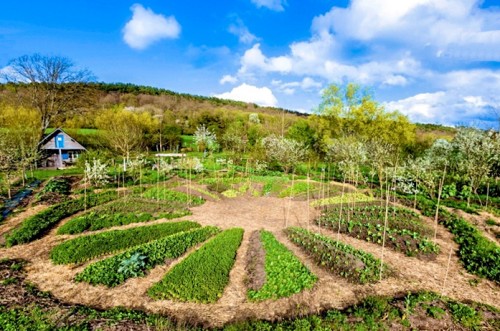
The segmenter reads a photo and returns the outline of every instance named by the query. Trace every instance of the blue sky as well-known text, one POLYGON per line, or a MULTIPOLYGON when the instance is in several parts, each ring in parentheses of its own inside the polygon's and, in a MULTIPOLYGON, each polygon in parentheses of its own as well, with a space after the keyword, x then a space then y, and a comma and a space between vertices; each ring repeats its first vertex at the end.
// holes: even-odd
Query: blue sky
POLYGON ((388 109, 398 109, 414 121, 452 125, 460 124, 497 127, 496 114, 500 114, 500 0, 356 0, 346 1, 308 0, 227 0, 215 1, 175 0, 37 1, 5 1, 0 12, 0 70, 7 70, 8 61, 21 55, 35 53, 67 56, 80 66, 90 69, 100 81, 144 84, 192 94, 230 98, 302 111, 311 111, 320 101, 321 90, 330 83, 356 82, 371 89, 377 99, 388 109))

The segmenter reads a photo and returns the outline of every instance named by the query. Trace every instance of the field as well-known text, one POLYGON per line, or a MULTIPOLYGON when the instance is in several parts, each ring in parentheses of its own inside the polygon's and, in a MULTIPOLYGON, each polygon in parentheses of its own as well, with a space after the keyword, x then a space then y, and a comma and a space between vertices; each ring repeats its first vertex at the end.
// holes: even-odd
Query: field
MULTIPOLYGON (((471 257, 469 248, 477 242, 494 257, 495 246, 484 245, 480 232, 475 233, 450 215, 435 227, 434 220, 411 208, 379 200, 367 191, 359 192, 351 185, 342 189, 342 184, 276 174, 262 175, 228 172, 214 175, 207 172, 187 177, 182 173, 168 181, 131 187, 118 193, 112 188, 96 192, 75 190, 72 197, 48 206, 30 206, 0 225, 0 274, 3 278, 0 288, 26 291, 26 286, 38 287, 51 293, 44 302, 59 300, 69 305, 83 305, 104 309, 120 323, 149 323, 159 329, 158 325, 197 325, 202 328, 223 327, 245 330, 289 329, 308 330, 318 327, 345 329, 355 328, 357 322, 360 329, 385 329, 391 323, 419 329, 422 318, 437 327, 474 329, 478 326, 498 326, 498 282, 494 271, 480 271, 484 264, 496 261, 471 257), (475 241, 457 241, 457 236, 466 230, 475 241), (476 301, 493 307, 463 304, 476 301)), ((32 288, 32 294, 23 295, 40 307, 28 316, 26 311, 11 304, 0 306, 0 320, 38 319, 39 323, 53 323, 50 318, 46 319, 46 307, 35 298, 41 293, 32 288)), ((97 319, 105 318, 94 312, 75 310, 75 317, 90 314, 97 319)))

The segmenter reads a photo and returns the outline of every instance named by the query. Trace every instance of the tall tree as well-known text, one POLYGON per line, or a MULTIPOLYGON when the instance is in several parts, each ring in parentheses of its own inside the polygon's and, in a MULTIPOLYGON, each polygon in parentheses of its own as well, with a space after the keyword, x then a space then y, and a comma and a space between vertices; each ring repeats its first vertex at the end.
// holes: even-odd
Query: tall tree
POLYGON ((54 119, 85 109, 95 101, 95 89, 83 83, 91 82, 94 78, 91 72, 85 69, 79 69, 69 58, 58 56, 47 56, 38 54, 20 56, 8 62, 8 69, 3 78, 8 82, 17 83, 16 92, 25 105, 32 107, 38 111, 41 117, 40 138, 46 129, 51 125, 54 119))

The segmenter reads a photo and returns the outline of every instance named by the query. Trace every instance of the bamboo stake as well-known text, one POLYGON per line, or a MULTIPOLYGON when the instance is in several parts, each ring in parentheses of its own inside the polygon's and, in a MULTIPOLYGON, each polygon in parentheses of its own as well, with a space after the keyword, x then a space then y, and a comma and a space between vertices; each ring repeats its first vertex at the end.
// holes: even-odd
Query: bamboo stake
POLYGON ((449 271, 453 249, 451 246, 450 249, 447 265, 447 266, 444 279, 443 282, 441 293, 444 294, 445 287, 449 271))
POLYGON ((307 225, 307 229, 310 230, 310 223, 309 225, 310 219, 310 181, 309 174, 309 170, 308 168, 307 179, 307 220, 306 218, 307 225))
MULTIPOLYGON (((389 181, 387 181, 386 188, 386 198, 385 209, 384 224, 383 237, 381 253, 381 261, 379 275, 379 279, 382 280, 383 274, 382 276, 385 247, 385 242, 387 225, 388 221, 388 215, 389 195, 389 181)), ((387 175, 387 169, 386 171, 386 177, 387 175)))
POLYGON ((437 236, 438 222, 438 218, 439 212, 440 202, 442 191, 443 186, 445 178, 446 170, 446 164, 445 167, 443 171, 443 175, 439 185, 438 198, 436 206, 435 218, 434 241, 436 241, 437 236))
POLYGON ((343 202, 345 187, 346 179, 345 172, 343 175, 343 181, 341 197, 340 207, 339 214, 338 231, 337 236, 337 240, 340 240, 340 232, 342 216, 343 206, 343 202))

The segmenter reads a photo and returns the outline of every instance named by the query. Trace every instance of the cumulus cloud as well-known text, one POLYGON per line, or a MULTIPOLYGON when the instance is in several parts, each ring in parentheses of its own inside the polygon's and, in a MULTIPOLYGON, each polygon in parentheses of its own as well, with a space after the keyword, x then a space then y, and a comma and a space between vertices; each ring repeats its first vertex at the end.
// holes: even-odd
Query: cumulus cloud
POLYGON ((500 34, 499 25, 500 13, 496 11, 490 11, 478 8, 481 2, 476 0, 404 0, 352 0, 348 8, 333 7, 328 13, 316 17, 313 22, 313 30, 317 32, 332 32, 338 37, 345 40, 376 41, 389 42, 393 45, 400 44, 418 51, 431 51, 433 55, 441 57, 452 57, 472 60, 491 61, 500 60, 500 34))
POLYGON ((251 0, 251 2, 257 6, 259 8, 263 7, 276 11, 283 11, 284 9, 284 5, 286 4, 286 0, 251 0))
POLYGON ((473 125, 488 128, 496 127, 495 118, 500 110, 500 100, 491 99, 487 100, 482 96, 464 95, 458 91, 439 91, 431 93, 422 93, 403 99, 386 103, 386 108, 390 110, 398 110, 409 117, 413 121, 423 123, 439 123, 447 125, 473 125))
POLYGON ((128 21, 122 31, 124 41, 131 47, 135 49, 145 49, 153 43, 162 39, 175 39, 180 35, 181 27, 174 16, 165 17, 164 15, 154 13, 150 8, 145 8, 140 4, 134 4, 131 8, 133 15, 130 21, 128 21))
POLYGON ((240 42, 246 44, 250 44, 254 42, 259 39, 256 36, 250 32, 241 19, 237 19, 235 23, 231 24, 228 29, 229 32, 234 35, 237 36, 240 42))
POLYGON ((313 89, 319 90, 323 84, 310 77, 304 77, 301 81, 283 82, 280 80, 273 80, 271 83, 272 85, 277 87, 280 91, 288 95, 291 95, 295 93, 296 89, 299 89, 303 91, 309 91, 313 89))
POLYGON ((223 85, 227 83, 232 84, 234 84, 238 82, 238 79, 236 77, 229 75, 224 75, 219 81, 220 84, 223 85))
POLYGON ((277 106, 278 102, 272 91, 267 87, 258 87, 244 83, 234 88, 229 92, 221 93, 223 94, 214 95, 215 97, 223 99, 227 99, 246 102, 249 103, 254 103, 263 106, 270 106, 274 107, 277 106))

